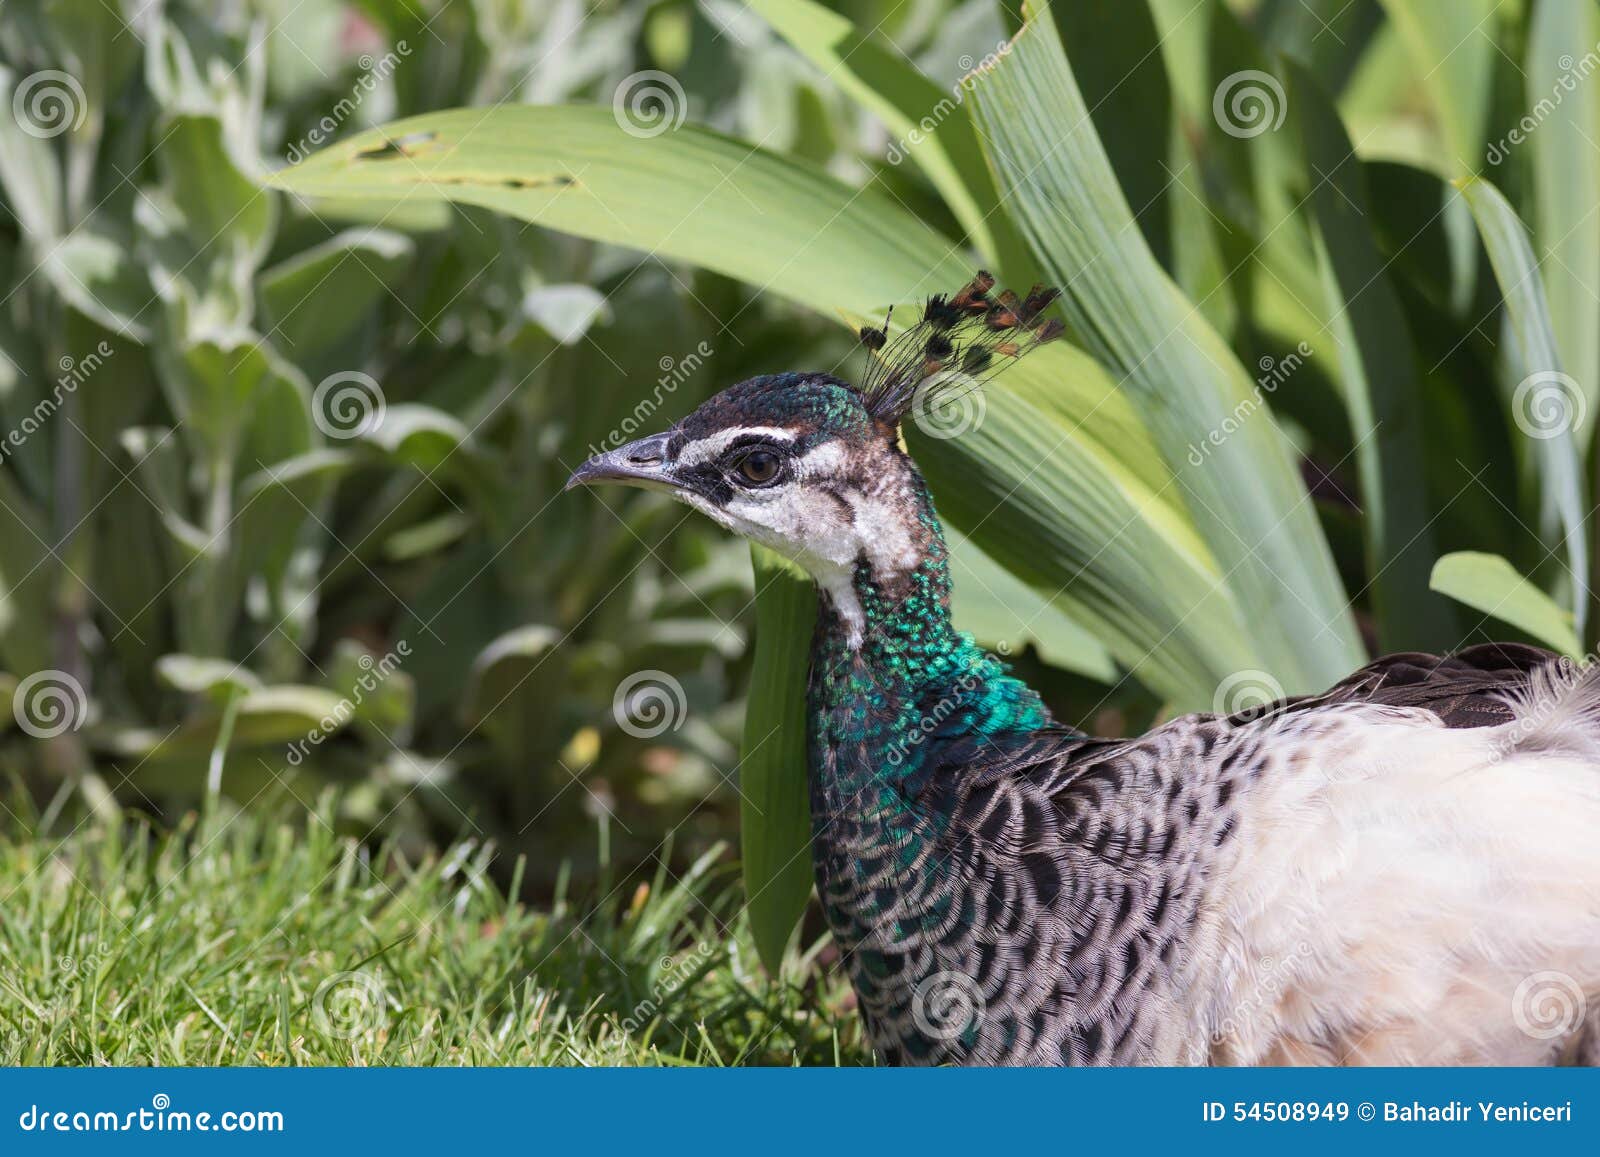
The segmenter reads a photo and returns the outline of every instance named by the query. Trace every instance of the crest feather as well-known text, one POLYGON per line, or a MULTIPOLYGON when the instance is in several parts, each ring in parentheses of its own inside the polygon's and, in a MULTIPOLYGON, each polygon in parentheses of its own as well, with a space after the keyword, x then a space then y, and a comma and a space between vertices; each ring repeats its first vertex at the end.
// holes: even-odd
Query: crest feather
POLYGON ((1035 286, 1022 298, 1010 290, 994 293, 995 279, 983 270, 954 294, 930 296, 917 323, 891 338, 888 317, 882 327, 862 327, 859 337, 869 356, 859 391, 870 414, 879 421, 896 427, 919 400, 923 406, 937 405, 976 389, 1005 366, 1037 346, 1060 337, 1066 328, 1061 321, 1040 317, 1059 297, 1059 289, 1035 286))

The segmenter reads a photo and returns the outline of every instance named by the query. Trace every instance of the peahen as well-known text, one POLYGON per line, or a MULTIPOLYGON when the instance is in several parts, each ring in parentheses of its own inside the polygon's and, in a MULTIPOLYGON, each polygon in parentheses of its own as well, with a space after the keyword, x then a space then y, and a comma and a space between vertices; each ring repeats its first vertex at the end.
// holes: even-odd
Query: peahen
POLYGON ((783 373, 746 380, 713 397, 669 430, 590 458, 567 484, 614 482, 664 491, 730 529, 796 558, 820 588, 808 693, 809 769, 817 887, 875 1048, 887 1062, 911 1064, 1514 1064, 1600 1061, 1600 680, 1545 651, 1517 644, 1475 646, 1451 656, 1389 655, 1325 691, 1234 716, 1182 715, 1135 739, 1096 739, 1054 722, 1038 695, 951 624, 948 552, 926 485, 897 435, 920 391, 967 389, 1060 329, 1041 318, 1055 294, 999 294, 983 273, 954 295, 931 297, 917 322, 891 339, 885 327, 862 330, 870 364, 859 387, 823 373, 783 373))

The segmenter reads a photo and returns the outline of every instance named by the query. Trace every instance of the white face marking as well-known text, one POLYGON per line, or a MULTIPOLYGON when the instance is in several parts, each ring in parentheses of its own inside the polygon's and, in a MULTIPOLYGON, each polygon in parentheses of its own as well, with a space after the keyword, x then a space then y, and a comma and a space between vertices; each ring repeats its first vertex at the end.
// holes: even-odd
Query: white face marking
MULTIPOLYGON (((790 480, 775 486, 746 489, 736 486, 732 499, 720 507, 692 493, 679 493, 681 499, 729 529, 780 552, 804 568, 819 585, 849 629, 851 646, 859 645, 866 620, 853 586, 855 564, 864 557, 877 577, 890 578, 913 569, 919 556, 906 521, 914 506, 909 474, 888 454, 873 464, 883 468, 863 486, 857 479, 844 477, 850 454, 843 443, 834 439, 815 447, 793 461, 790 480)), ((712 460, 738 438, 755 432, 789 446, 796 440, 790 431, 755 427, 724 431, 687 447, 678 461, 693 464, 712 460)))
POLYGON ((678 456, 678 464, 693 467, 718 458, 734 441, 747 436, 761 436, 783 445, 792 445, 796 436, 792 431, 783 428, 762 426, 749 426, 722 430, 703 439, 687 444, 678 456))

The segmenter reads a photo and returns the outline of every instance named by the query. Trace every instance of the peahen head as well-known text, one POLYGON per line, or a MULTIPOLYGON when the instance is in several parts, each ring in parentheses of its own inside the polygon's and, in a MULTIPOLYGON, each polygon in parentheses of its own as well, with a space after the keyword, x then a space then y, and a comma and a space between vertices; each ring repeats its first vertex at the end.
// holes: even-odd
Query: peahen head
POLYGON ((1040 317, 1057 293, 1037 288, 1025 299, 993 291, 994 279, 983 272, 954 295, 930 297, 918 322, 890 337, 886 326, 861 331, 871 359, 860 386, 823 373, 780 373, 745 380, 717 394, 672 428, 594 456, 576 469, 567 485, 617 482, 666 492, 729 529, 789 556, 811 574, 855 635, 859 634, 861 610, 854 588, 864 580, 879 590, 891 590, 944 548, 923 481, 898 439, 905 415, 975 388, 1007 361, 1060 334, 1060 323, 1040 317))

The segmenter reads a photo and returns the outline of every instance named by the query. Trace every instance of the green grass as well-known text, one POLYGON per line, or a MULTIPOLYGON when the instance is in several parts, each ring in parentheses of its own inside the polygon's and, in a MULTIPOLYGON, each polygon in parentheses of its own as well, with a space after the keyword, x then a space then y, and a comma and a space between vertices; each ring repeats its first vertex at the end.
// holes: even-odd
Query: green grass
POLYGON ((860 1063, 866 1058, 844 986, 805 961, 791 960, 790 974, 810 979, 775 983, 760 969, 742 920, 737 877, 715 849, 677 878, 663 868, 650 877, 604 878, 595 901, 581 905, 559 892, 546 908, 511 903, 491 879, 492 849, 469 842, 411 863, 394 844, 372 847, 333 832, 332 801, 290 823, 243 813, 207 820, 191 816, 169 834, 131 816, 124 825, 52 836, 14 818, 0 845, 0 1063, 11 1065, 560 1065, 860 1063))

